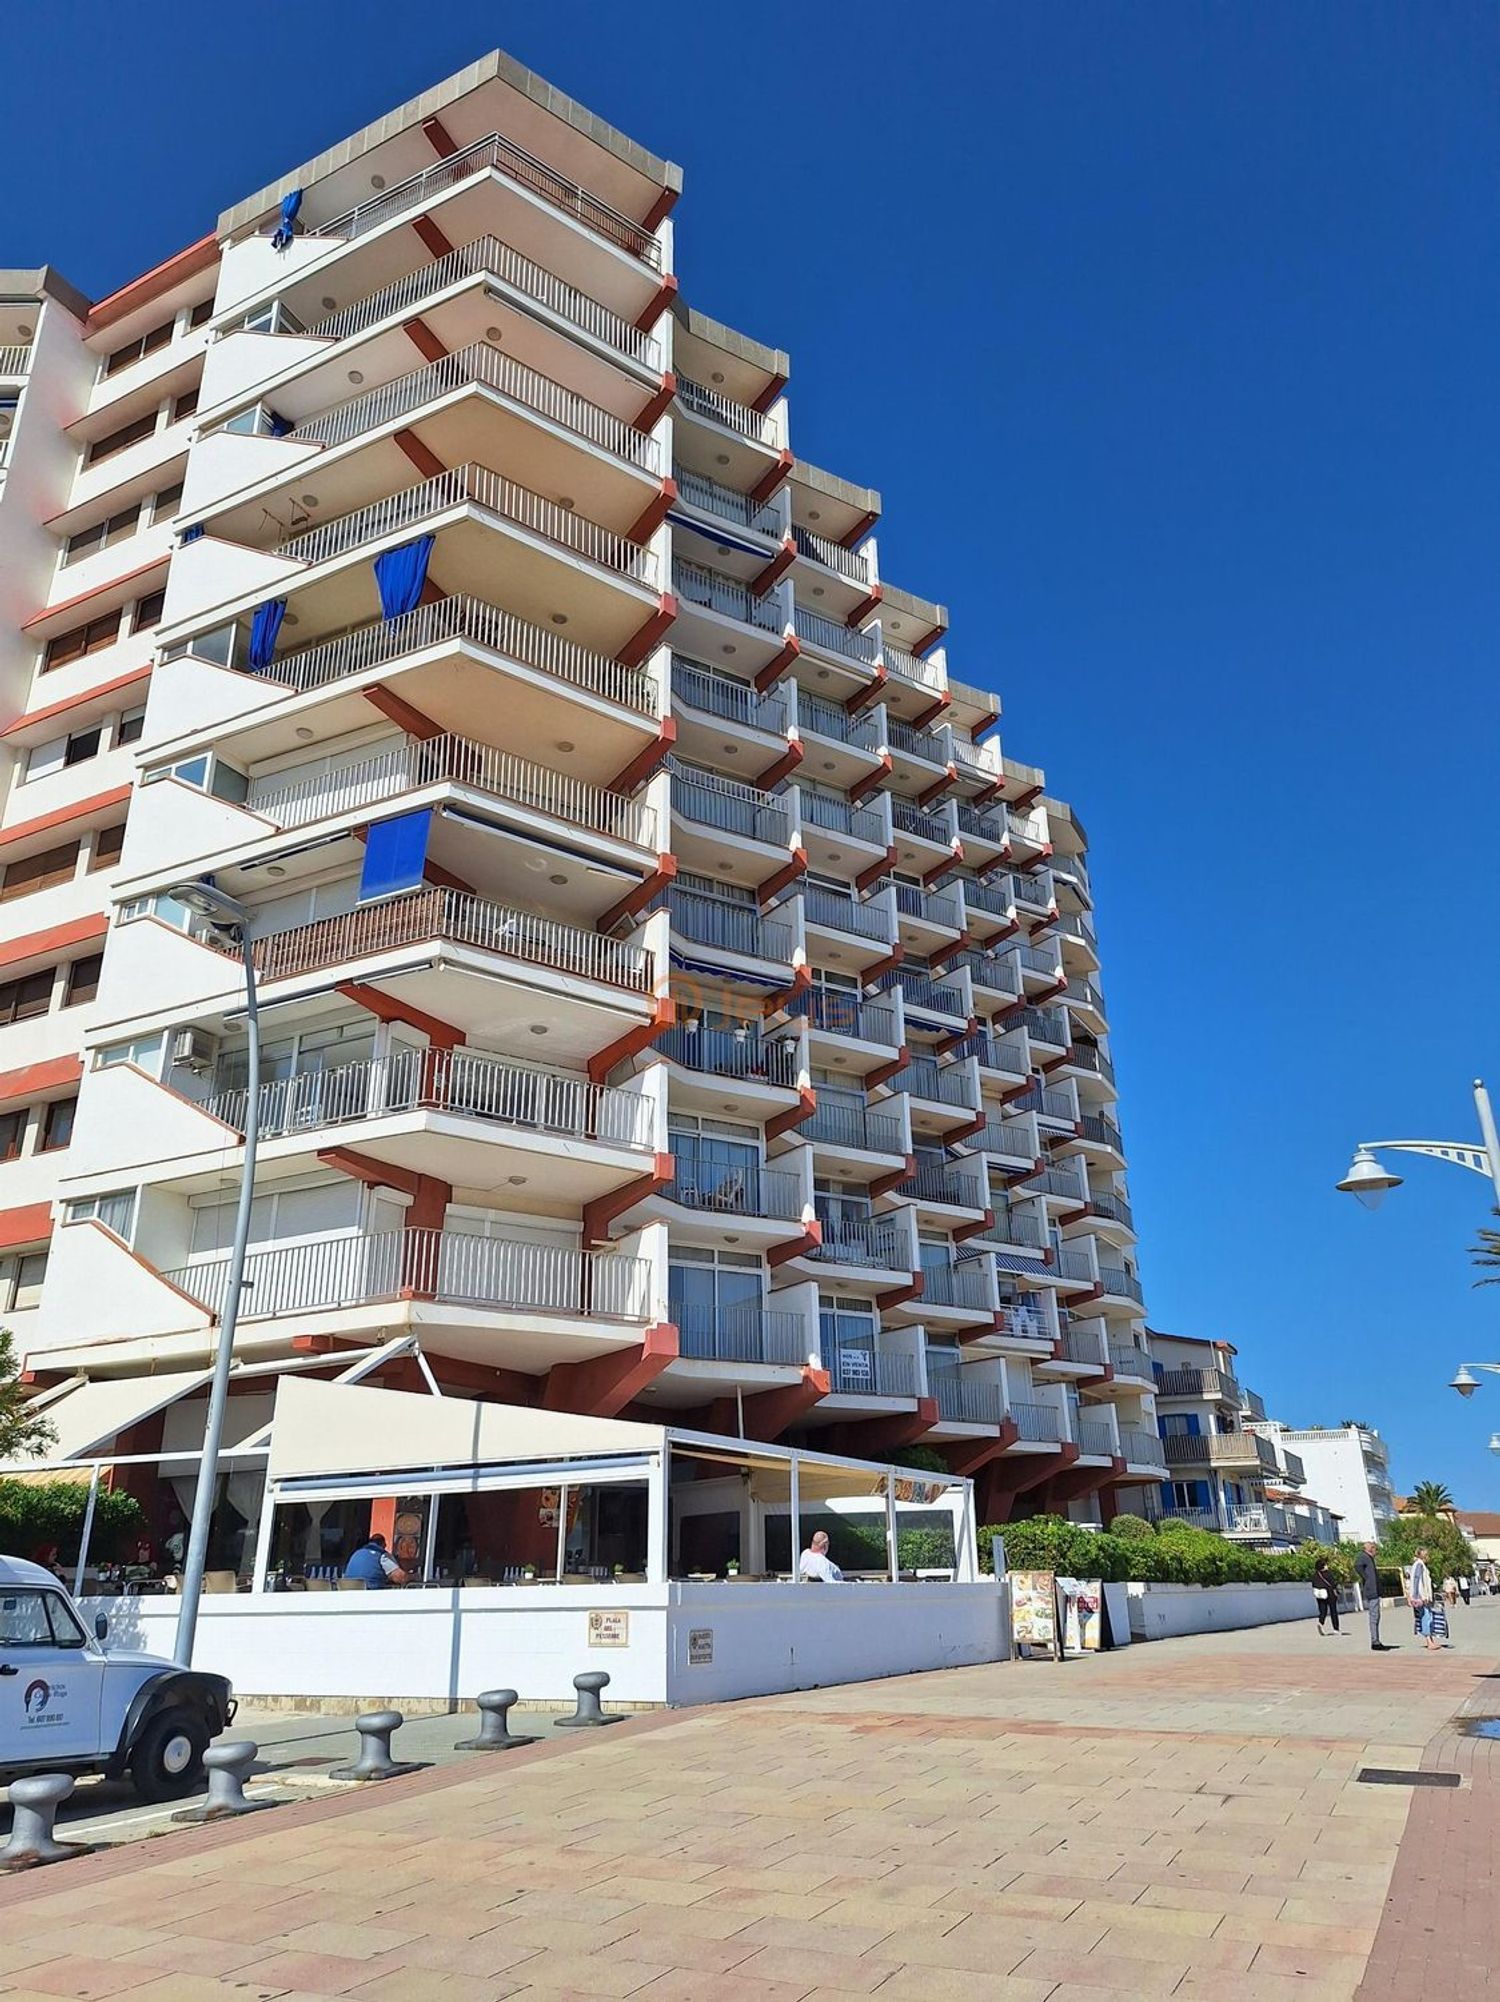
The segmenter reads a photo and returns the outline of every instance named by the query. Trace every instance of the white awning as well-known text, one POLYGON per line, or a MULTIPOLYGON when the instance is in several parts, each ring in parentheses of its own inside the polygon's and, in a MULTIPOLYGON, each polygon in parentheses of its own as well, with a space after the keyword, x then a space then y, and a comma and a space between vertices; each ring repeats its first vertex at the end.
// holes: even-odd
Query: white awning
POLYGON ((112 1443, 119 1433, 152 1416, 180 1398, 202 1388, 211 1378, 208 1369, 85 1381, 45 1409, 45 1417, 54 1429, 55 1441, 32 1464, 37 1466, 81 1459, 112 1443))

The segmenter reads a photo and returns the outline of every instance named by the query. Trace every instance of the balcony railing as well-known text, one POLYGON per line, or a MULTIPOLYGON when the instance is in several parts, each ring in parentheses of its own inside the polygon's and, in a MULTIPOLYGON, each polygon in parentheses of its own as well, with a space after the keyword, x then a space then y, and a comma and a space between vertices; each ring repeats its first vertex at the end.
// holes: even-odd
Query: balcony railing
POLYGON ((898 881, 894 884, 897 912, 946 930, 961 931, 963 923, 962 903, 958 895, 925 890, 918 886, 898 881))
POLYGON ((432 401, 471 384, 479 384, 643 471, 655 473, 660 465, 659 447, 654 437, 485 342, 478 342, 342 403, 294 427, 288 436, 298 442, 337 446, 377 429, 432 401))
POLYGON ((898 971, 892 983, 900 985, 909 1009, 928 1010, 962 1020, 968 1019, 968 1007, 962 987, 956 984, 939 981, 928 973, 898 971))
POLYGON ((875 809, 853 805, 849 801, 802 786, 799 790, 800 813, 804 824, 880 846, 885 843, 885 827, 882 815, 875 809))
MULTIPOLYGON (((264 1085, 258 1095, 260 1136, 267 1139, 419 1111, 442 1112, 533 1132, 640 1150, 650 1149, 654 1141, 654 1107, 646 1096, 551 1072, 532 1071, 465 1049, 401 1049, 389 1057, 297 1073, 264 1085)), ((205 1103, 204 1110, 240 1132, 245 1128, 250 1093, 241 1089, 219 1093, 205 1103)))
POLYGON ((451 783, 603 835, 639 846, 656 845, 656 814, 648 804, 471 740, 447 734, 427 739, 411 739, 369 758, 304 777, 284 774, 251 783, 245 806, 281 828, 297 827, 325 817, 361 809, 388 798, 436 784, 451 783))
POLYGON ((1098 1338, 1073 1329, 1066 1329, 1061 1336, 1058 1360, 1103 1371, 1105 1365, 1105 1355, 1098 1338))
POLYGON ((1104 1017, 1107 1013, 1102 993, 1096 983, 1084 977, 1070 977, 1067 998, 1070 1006, 1086 1007, 1104 1017))
POLYGON ((1082 1204, 1088 1200, 1087 1185, 1078 1167, 1071 1161, 1059 1161, 1028 1179, 1026 1193, 1040 1195, 1045 1194, 1082 1204))
MULTIPOLYGON (((1031 1164, 1036 1158, 1036 1134, 1030 1122, 1023 1119, 1012 1122, 993 1116, 980 1131, 965 1140, 964 1144, 979 1152, 1031 1164)), ((1043 1177, 1037 1176, 1028 1183, 1028 1192, 1035 1192, 1043 1177)))
POLYGON ((1096 1284, 1097 1272, 1095 1261, 1089 1253, 1077 1247, 1064 1244, 1055 1251, 1055 1269, 1060 1278, 1071 1283, 1092 1287, 1096 1284))
POLYGON ((1046 1087, 1036 1084, 1009 1101, 1009 1109, 1016 1112, 1032 1111, 1041 1118, 1073 1126, 1077 1124, 1077 1102, 1072 1090, 1064 1086, 1046 1087))
POLYGON ((1120 1426, 1121 1451, 1128 1463, 1135 1465, 1166 1467, 1166 1458, 1163 1443, 1155 1433, 1144 1428, 1120 1426))
POLYGON ((881 727, 878 709, 851 715, 837 704, 798 689, 798 722, 800 731, 826 737, 856 749, 873 753, 880 749, 881 727))
POLYGON ((962 1365, 933 1368, 929 1363, 928 1382, 941 1418, 950 1422, 978 1424, 999 1427, 1005 1415, 1002 1387, 997 1381, 976 1379, 971 1369, 962 1365))
POLYGON ((674 558, 672 566, 673 589, 680 597, 763 631, 779 634, 784 630, 780 594, 773 591, 758 599, 748 587, 731 577, 680 558, 674 558))
POLYGON ((787 725, 787 704, 783 697, 773 694, 757 694, 753 686, 724 675, 701 664, 674 654, 671 663, 671 684, 674 698, 683 705, 737 724, 779 736, 785 733, 787 725))
POLYGON ((304 693, 426 649, 460 642, 513 659, 570 686, 643 716, 655 717, 658 693, 652 677, 473 597, 461 595, 422 605, 410 612, 360 628, 297 653, 276 658, 263 677, 304 693))
POLYGON ((976 1110, 973 1077, 963 1063, 941 1065, 931 1057, 912 1056, 892 1081, 895 1089, 925 1101, 976 1110))
POLYGON ((794 607, 793 628, 798 640, 824 653, 862 666, 873 667, 880 655, 879 632, 858 631, 796 603, 794 607))
POLYGON ((862 1347, 825 1347, 823 1353, 823 1367, 828 1371, 832 1392, 844 1395, 913 1398, 917 1395, 917 1358, 911 1353, 886 1353, 862 1347))
POLYGON ((474 240, 351 305, 330 314, 302 330, 308 337, 342 340, 397 314, 409 314, 422 302, 452 284, 477 273, 491 275, 599 341, 648 366, 660 368, 660 342, 491 234, 474 240))
POLYGON ((923 1287, 920 1299, 929 1304, 940 1307, 987 1311, 994 1305, 995 1295, 988 1259, 980 1257, 953 1264, 924 1264, 922 1268, 923 1287))
POLYGON ((966 1168, 963 1162, 919 1160, 914 1170, 897 1187, 896 1193, 910 1201, 983 1210, 988 1206, 988 1184, 978 1165, 966 1168))
POLYGON ((904 1156, 905 1146, 902 1123, 895 1115, 870 1111, 861 1105, 844 1102, 820 1093, 815 1113, 797 1128, 798 1137, 815 1143, 900 1157, 904 1156))
POLYGON ((899 1035, 896 1011, 887 1004, 864 1000, 846 990, 814 987, 794 996, 789 1006, 790 1012, 807 1020, 811 1027, 823 1033, 843 1036, 893 1048, 898 1047, 899 1035))
POLYGON ((970 949, 953 956, 949 963, 954 968, 967 967, 973 985, 1010 1002, 1019 1001, 1021 989, 1004 956, 970 949))
POLYGON ((1009 1407, 1009 1415, 1016 1425, 1020 1439, 1033 1443, 1062 1442, 1066 1437, 1065 1419, 1055 1406, 1025 1402, 1013 1402, 1009 1407))
POLYGON ((862 903, 853 897, 844 897, 819 885, 804 885, 801 890, 805 921, 859 937, 885 941, 890 937, 889 915, 883 906, 862 903))
POLYGON ((1296 1541, 1301 1535, 1301 1528, 1288 1510, 1276 1504, 1253 1504, 1249 1505, 1230 1505, 1227 1510, 1227 1533, 1250 1535, 1296 1541))
POLYGON ((1157 1379, 1157 1393, 1163 1397, 1185 1397, 1219 1401, 1238 1407, 1241 1394, 1239 1382, 1229 1373, 1214 1368, 1189 1368, 1163 1369, 1157 1379))
POLYGON ((798 1052, 794 1041, 764 1036, 748 1026, 730 1030, 689 1023, 666 1032, 653 1047, 669 1060, 693 1071, 771 1085, 795 1087, 798 1073, 798 1052))
POLYGON ((958 1047, 958 1055, 975 1057, 982 1068, 1008 1075, 1028 1075, 1030 1070, 1029 1045, 1025 1034, 1015 1033, 999 1036, 980 1029, 966 1038, 958 1047))
POLYGON ((676 396, 686 409, 697 416, 716 423, 757 443, 774 448, 776 441, 776 428, 771 417, 692 379, 679 375, 676 381, 676 396))
MULTIPOLYGON (((257 937, 253 944, 257 973, 268 981, 333 967, 406 946, 442 942, 472 948, 644 995, 654 991, 653 957, 650 951, 461 891, 435 886, 257 937)), ((239 947, 220 944, 210 935, 204 943, 237 960, 239 947)))
POLYGON ((1128 1376, 1151 1382, 1154 1376, 1152 1360, 1145 1350, 1134 1344, 1111 1342, 1108 1351, 1110 1363, 1117 1375, 1128 1376))
POLYGON ((1009 878, 1003 875, 993 886, 966 882, 964 891, 966 907, 970 912, 981 911, 1005 922, 1014 922, 1015 901, 1009 886, 1009 878))
POLYGON ((839 544, 794 524, 792 534, 799 554, 861 586, 867 586, 870 581, 870 567, 867 551, 845 549, 839 544))
POLYGON ((900 831, 943 847, 950 847, 951 840, 949 826, 946 820, 929 813, 899 798, 892 798, 892 823, 900 831))
POLYGON ((1115 1122, 1102 1115, 1084 1114, 1080 1120, 1081 1138, 1106 1146, 1123 1155, 1123 1140, 1121 1130, 1115 1122))
POLYGON ((1128 1299, 1138 1305, 1143 1305, 1144 1295, 1140 1281, 1125 1269, 1101 1264, 1099 1270, 1099 1281, 1104 1293, 1111 1296, 1128 1299))
POLYGON ((700 945, 751 957, 790 963, 793 949, 793 933, 790 925, 762 918, 756 905, 724 901, 692 891, 673 888, 668 894, 671 928, 683 938, 700 945))
POLYGON ((0 346, 0 377, 13 378, 26 375, 31 367, 32 344, 26 343, 0 346))
POLYGON ((1170 1464, 1206 1464, 1279 1471, 1274 1449, 1257 1435, 1245 1432, 1202 1434, 1167 1432, 1163 1440, 1170 1464))
POLYGON ((1129 1203, 1116 1194, 1089 1189, 1088 1196, 1091 1212, 1096 1216, 1115 1222, 1127 1230, 1134 1230, 1133 1212, 1129 1203))
POLYGON ((1061 976, 1060 958, 1056 950, 1024 943, 1012 947, 1011 952, 1022 969, 1056 980, 1061 976))
POLYGON ((1055 903, 1055 894, 1050 870, 1011 873, 1008 879, 1012 898, 1017 906, 1033 912, 1050 913, 1055 903))
POLYGON ((785 803, 764 791, 710 772, 679 766, 673 768, 671 779, 671 804, 673 813, 689 821, 781 849, 789 845, 791 817, 785 803))
POLYGON ((958 801, 957 806, 957 819, 960 833, 999 846, 1004 846, 1006 832, 1003 813, 993 810, 982 810, 965 801, 958 801))
POLYGON ((393 533, 412 528, 432 516, 469 502, 567 551, 647 585, 655 581, 656 563, 654 552, 573 511, 567 510, 479 464, 451 469, 350 514, 328 522, 280 546, 274 554, 312 567, 393 533))
POLYGON ((674 1148, 675 1176, 668 1192, 670 1200, 681 1207, 717 1214, 791 1220, 801 1217, 803 1185, 800 1175, 768 1169, 739 1160, 710 1158, 700 1151, 685 1155, 674 1148))
POLYGON ((1092 1456, 1113 1456, 1116 1450, 1114 1433, 1108 1422, 1100 1419, 1090 1419, 1081 1417, 1075 1419, 1074 1427, 1075 1439, 1082 1454, 1092 1456))
MULTIPOLYGON (((487 1310, 640 1321, 650 1318, 653 1262, 612 1251, 588 1252, 531 1241, 503 1240, 445 1230, 422 1229, 314 1240, 251 1252, 246 1262, 243 1318, 253 1319, 324 1310, 338 1310, 415 1295, 487 1310)), ((199 1260, 161 1275, 217 1315, 224 1310, 231 1261, 228 1255, 199 1260)))
POLYGON ((1068 1049, 1070 1038, 1068 1019, 1064 1011, 1058 1008, 1026 1007, 1011 1026, 1025 1028, 1032 1040, 1063 1050, 1068 1049))
POLYGON ((739 526, 773 537, 780 536, 781 515, 773 503, 758 503, 751 497, 686 467, 674 464, 673 477, 680 500, 687 505, 739 526))
POLYGON ((1057 920, 1056 929, 1060 936, 1082 941, 1093 948, 1097 942, 1097 933, 1094 923, 1087 913, 1062 913, 1057 920))
POLYGON ((1046 845, 1047 840, 1045 814, 1035 809, 1023 811, 1006 805, 1004 812, 1006 831, 1013 837, 1034 846, 1046 845))
POLYGON ((653 234, 502 136, 492 133, 313 230, 315 236, 354 239, 476 173, 491 169, 520 184, 565 214, 653 268, 660 268, 660 248, 653 234))
POLYGON ((696 1360, 800 1367, 808 1359, 808 1325, 802 1315, 755 1306, 699 1307, 672 1302, 670 1315, 678 1330, 680 1357, 696 1360))
POLYGON ((1047 1233, 1041 1218, 1026 1210, 1005 1208, 997 1212, 991 1235, 994 1240, 1007 1245, 1022 1247, 1039 1255, 1047 1248, 1047 1233))
POLYGON ((1001 1298, 997 1331, 1012 1341, 1051 1342, 1051 1316, 1046 1297, 1038 1294, 1017 1294, 1001 1298))
MULTIPOLYGON (((934 765, 944 764, 942 740, 938 734, 930 730, 918 728, 900 718, 890 717, 887 726, 887 735, 890 746, 934 765)), ((960 816, 961 823, 964 809, 961 805, 960 816)))
POLYGON ((859 1216, 821 1198, 815 1198, 815 1211, 821 1227, 822 1243, 809 1254, 816 1260, 849 1266, 893 1271, 908 1270, 907 1237, 895 1224, 867 1216, 859 1216))
POLYGON ((943 671, 937 662, 918 657, 887 640, 883 645, 882 654, 888 671, 903 680, 940 693, 944 686, 943 671))

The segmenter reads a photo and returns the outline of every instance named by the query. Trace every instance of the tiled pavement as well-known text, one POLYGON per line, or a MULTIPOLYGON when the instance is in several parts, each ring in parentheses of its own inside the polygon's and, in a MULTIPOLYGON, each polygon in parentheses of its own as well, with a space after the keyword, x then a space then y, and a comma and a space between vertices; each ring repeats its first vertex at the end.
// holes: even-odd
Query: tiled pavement
POLYGON ((961 1670, 633 1720, 580 1744, 554 1742, 72 1862, 0 1883, 0 1992, 8 2001, 129 1995, 133 2002, 261 2002, 349 1995, 358 2002, 643 1997, 645 2002, 832 2002, 838 1996, 877 1995, 889 2002, 1109 2002, 1110 1996, 1237 2002, 1349 2002, 1380 1932, 1365 1996, 1484 1996, 1461 1953, 1435 1956, 1425 1922, 1465 1940, 1454 1885, 1487 1906, 1494 1825, 1487 1773, 1456 1795, 1356 1785, 1361 1765, 1412 1767, 1482 1748, 1440 1734, 1473 1692, 1499 1691, 1500 1605, 1454 1615, 1455 1650, 1430 1658, 1412 1648, 1373 1657, 1360 1634, 1319 1641, 1310 1625, 1163 1644, 1088 1661, 961 1670), (1418 1907, 1381 1916, 1409 1808, 1414 1847, 1404 1848, 1394 1888, 1418 1907), (1432 1844, 1444 1844, 1440 1882, 1431 1885, 1432 1844))

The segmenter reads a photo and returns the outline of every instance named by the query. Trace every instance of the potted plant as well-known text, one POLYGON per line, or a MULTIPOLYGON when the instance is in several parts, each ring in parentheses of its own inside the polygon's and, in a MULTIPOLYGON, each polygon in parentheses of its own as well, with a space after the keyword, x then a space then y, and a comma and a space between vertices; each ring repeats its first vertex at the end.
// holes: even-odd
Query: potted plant
POLYGON ((732 1559, 727 1561, 726 1570, 726 1575, 730 1578, 734 1578, 738 1576, 740 1571, 740 1563, 738 1559, 732 1559))
POLYGON ((522 1581, 528 1583, 535 1583, 537 1575, 536 1566, 530 1563, 522 1565, 521 1571, 522 1581))

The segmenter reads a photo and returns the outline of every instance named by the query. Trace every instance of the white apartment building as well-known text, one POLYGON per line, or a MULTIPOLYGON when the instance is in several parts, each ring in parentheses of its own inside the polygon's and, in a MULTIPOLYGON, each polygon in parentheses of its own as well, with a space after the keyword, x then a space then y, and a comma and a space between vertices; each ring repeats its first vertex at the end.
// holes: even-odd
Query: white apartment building
POLYGON ((1379 1541, 1397 1513, 1390 1479, 1387 1445, 1375 1428, 1355 1423, 1336 1428, 1291 1426, 1262 1416, 1251 1421, 1256 1431, 1281 1454, 1292 1455, 1304 1466, 1308 1488, 1339 1518, 1339 1534, 1343 1541, 1379 1541))
MULTIPOLYGON (((999 743, 1000 702, 947 633, 947 611, 884 571, 879 494, 796 455, 786 353, 720 324, 679 296, 672 219, 681 173, 497 52, 234 205, 191 247, 92 306, 49 272, 0 272, 0 739, 8 766, 0 838, 0 1300, 37 1386, 114 1385, 92 1449, 145 1455, 192 1440, 224 1291, 246 1116, 246 990, 238 952, 173 893, 206 877, 250 909, 265 1057, 243 1364, 328 1358, 408 1333, 449 1392, 875 1455, 925 1448, 976 1483, 981 1522, 1047 1507, 1104 1519, 1165 1477, 1082 823, 999 743)), ((218 1561, 233 1563, 260 1503, 228 1474, 215 1531, 218 1561)), ((231 1436, 265 1423, 267 1376, 237 1382, 231 1436)), ((161 1535, 183 1493, 124 1466, 161 1535)), ((378 1380, 414 1382, 410 1356, 378 1380)))

